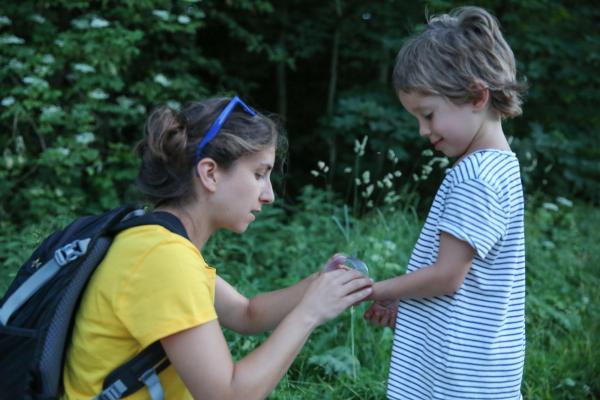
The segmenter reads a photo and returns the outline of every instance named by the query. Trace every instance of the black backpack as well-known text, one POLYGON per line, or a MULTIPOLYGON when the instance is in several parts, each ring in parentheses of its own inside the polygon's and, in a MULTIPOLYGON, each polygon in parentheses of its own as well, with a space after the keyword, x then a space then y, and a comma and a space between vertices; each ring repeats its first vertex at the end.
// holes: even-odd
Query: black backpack
MULTIPOLYGON (((21 268, 0 302, 0 399, 55 399, 62 394, 62 375, 67 345, 70 339, 74 318, 81 296, 91 275, 101 262, 117 233, 133 226, 153 224, 160 225, 187 238, 185 229, 177 218, 165 212, 146 213, 131 206, 122 206, 100 215, 80 217, 65 228, 55 232, 45 239, 21 268)), ((156 342, 134 358, 113 371, 105 380, 102 393, 98 394, 97 399, 112 400, 127 396, 146 386, 153 400, 162 398, 163 394, 157 374, 170 364, 160 343, 156 342)))

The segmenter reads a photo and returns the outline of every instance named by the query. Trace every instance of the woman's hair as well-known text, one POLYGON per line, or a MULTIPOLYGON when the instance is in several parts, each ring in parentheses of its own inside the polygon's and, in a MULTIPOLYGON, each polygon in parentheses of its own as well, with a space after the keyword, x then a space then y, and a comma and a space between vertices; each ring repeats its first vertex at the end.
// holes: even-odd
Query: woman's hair
POLYGON ((424 94, 444 96, 456 104, 464 104, 480 97, 480 89, 475 85, 478 80, 489 89, 491 107, 503 118, 521 115, 522 94, 526 86, 516 80, 516 67, 513 52, 503 37, 497 19, 480 7, 461 7, 450 13, 428 18, 428 22, 425 30, 410 38, 403 46, 398 54, 393 74, 393 83, 396 91, 410 92, 415 91, 424 94))
MULTIPOLYGON (((196 148, 198 144, 230 100, 229 98, 211 98, 201 102, 188 104, 180 112, 168 107, 161 107, 153 111, 146 121, 143 138, 138 144, 136 148, 142 162, 137 179, 138 187, 154 206, 163 205, 183 205, 194 199, 193 182, 195 168, 194 161, 196 148)), ((202 149, 203 158, 210 157, 223 169, 229 169, 235 161, 244 156, 256 153, 274 145, 280 158, 284 159, 287 148, 287 140, 284 132, 274 118, 258 113, 253 116, 249 114, 238 105, 229 115, 215 137, 202 149)))

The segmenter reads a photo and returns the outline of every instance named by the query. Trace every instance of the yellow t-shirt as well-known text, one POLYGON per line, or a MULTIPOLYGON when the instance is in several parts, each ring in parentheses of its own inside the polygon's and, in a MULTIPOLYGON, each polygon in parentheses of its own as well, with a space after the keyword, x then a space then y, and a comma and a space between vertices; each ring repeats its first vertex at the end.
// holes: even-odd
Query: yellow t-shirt
MULTIPOLYGON (((72 340, 68 349, 64 373, 65 399, 90 399, 100 393, 103 381, 110 372, 156 341, 172 334, 217 319, 214 306, 215 270, 207 265, 197 248, 188 240, 157 225, 147 225, 129 229, 119 234, 115 239, 102 263, 92 277, 82 299, 81 305, 76 316, 72 340)), ((159 375, 166 399, 187 399, 192 397, 171 365, 159 375)), ((144 387, 127 399, 149 399, 148 390, 144 387)))

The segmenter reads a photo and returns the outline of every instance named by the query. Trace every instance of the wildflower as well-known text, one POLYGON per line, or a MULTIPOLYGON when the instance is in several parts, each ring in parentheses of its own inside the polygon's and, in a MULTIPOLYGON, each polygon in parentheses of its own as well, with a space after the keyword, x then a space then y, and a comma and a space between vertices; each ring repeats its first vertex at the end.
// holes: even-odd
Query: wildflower
POLYGON ((6 16, 2 15, 1 17, 0 15, 0 26, 7 26, 12 24, 12 22, 10 18, 6 16))
POLYGON ((374 204, 372 200, 369 200, 366 204, 367 207, 369 208, 373 208, 374 204))
POLYGON ((366 184, 368 184, 370 181, 370 171, 366 170, 368 171, 364 171, 362 175, 362 181, 366 184))
POLYGON ((393 150, 391 149, 389 149, 387 155, 388 159, 393 161, 396 157, 396 156, 393 150))
POLYGON ((77 71, 83 73, 91 73, 95 72, 95 68, 93 66, 83 63, 77 63, 73 65, 73 68, 77 71))
POLYGON ((322 161, 318 161, 318 163, 317 164, 319 169, 323 170, 325 166, 325 163, 322 161))
POLYGON ((166 103, 168 107, 169 107, 176 110, 181 108, 181 103, 175 100, 168 100, 166 103))
POLYGON ((109 97, 108 93, 107 93, 101 89, 98 88, 88 93, 88 96, 94 99, 99 100, 104 100, 108 98, 109 97))
POLYGON ((93 17, 93 18, 90 24, 90 27, 97 29, 104 28, 110 25, 109 21, 106 20, 102 18, 97 17, 93 17))
POLYGON ((315 170, 311 170, 310 172, 314 177, 318 177, 319 176, 319 172, 315 170))
POLYGON ((397 171, 393 171, 395 172, 393 173, 395 177, 400 177, 402 176, 402 172, 398 170, 395 170, 397 171))
POLYGON ((426 149, 424 150, 423 150, 421 154, 424 156, 433 156, 433 151, 430 149, 426 149))
POLYGON ((55 62, 55 58, 50 54, 45 54, 42 58, 42 62, 46 64, 52 64, 55 62))
POLYGON ((45 80, 41 78, 34 76, 27 76, 23 78, 23 82, 29 85, 36 86, 49 87, 48 82, 45 80))
POLYGON ((169 79, 164 75, 160 73, 156 75, 155 75, 153 81, 154 79, 154 82, 159 84, 162 86, 167 87, 171 85, 171 83, 169 79))
POLYGON ((152 11, 152 14, 161 19, 166 21, 167 20, 169 19, 170 14, 169 12, 165 10, 158 9, 152 11))
POLYGON ((15 103, 15 98, 12 96, 8 96, 4 98, 3 98, 1 102, 1 105, 5 107, 8 107, 15 103))
POLYGON ((30 16, 30 19, 35 22, 39 24, 43 24, 46 20, 44 17, 38 14, 34 14, 30 16))
POLYGON ((14 35, 5 35, 1 37, 0 38, 0 43, 7 44, 12 44, 19 45, 25 43, 25 40, 21 38, 14 35))
POLYGON ((362 194, 364 198, 366 198, 370 197, 373 192, 374 188, 374 186, 373 184, 369 184, 365 189, 362 194))
POLYGON ((346 173, 350 173, 352 172, 352 168, 350 167, 346 167, 343 172, 346 173))
POLYGON ((94 141, 95 137, 94 133, 90 132, 83 132, 78 134, 75 138, 76 142, 81 144, 86 145, 94 141))
POLYGON ((356 178, 355 181, 355 183, 357 187, 361 185, 361 180, 358 178, 356 178))
POLYGON ((177 21, 181 24, 187 24, 192 20, 186 15, 179 15, 177 19, 177 21))
POLYGON ((564 197, 560 197, 560 196, 556 198, 557 203, 558 203, 561 205, 569 208, 573 206, 573 202, 570 200, 564 197))
POLYGON ((42 109, 42 117, 49 118, 53 117, 62 113, 62 110, 59 106, 51 105, 42 109))
POLYGON ((545 209, 552 211, 559 211, 559 209, 557 205, 553 203, 545 202, 547 203, 543 203, 542 207, 545 209))
POLYGON ((413 174, 412 177, 414 181, 419 181, 419 177, 415 174, 413 174))

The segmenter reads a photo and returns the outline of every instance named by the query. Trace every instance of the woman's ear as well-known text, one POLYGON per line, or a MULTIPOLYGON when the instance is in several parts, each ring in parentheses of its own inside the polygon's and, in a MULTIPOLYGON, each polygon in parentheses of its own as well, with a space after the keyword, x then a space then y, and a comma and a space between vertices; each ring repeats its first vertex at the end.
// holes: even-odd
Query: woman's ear
POLYGON ((217 181, 217 174, 218 164, 211 158, 206 157, 199 161, 196 165, 196 175, 200 182, 200 183, 207 191, 212 192, 216 191, 217 181))
POLYGON ((483 110, 487 108, 488 103, 490 96, 489 88, 482 80, 477 80, 471 85, 474 90, 475 94, 471 102, 472 106, 474 107, 474 111, 478 112, 483 110))

